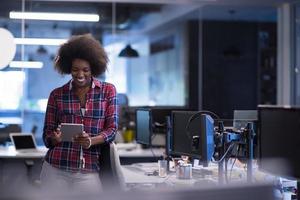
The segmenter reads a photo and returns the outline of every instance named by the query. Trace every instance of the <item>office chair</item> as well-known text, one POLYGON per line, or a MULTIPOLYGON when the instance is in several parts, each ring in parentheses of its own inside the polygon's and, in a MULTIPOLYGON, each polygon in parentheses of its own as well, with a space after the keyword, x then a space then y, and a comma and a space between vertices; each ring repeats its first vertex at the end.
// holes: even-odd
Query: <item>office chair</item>
POLYGON ((110 143, 108 143, 102 144, 100 148, 101 150, 101 156, 99 157, 100 171, 99 173, 100 179, 102 183, 103 190, 107 190, 116 189, 116 187, 119 189, 123 190, 125 189, 125 185, 124 176, 122 171, 119 157, 116 146, 114 142, 110 143))
POLYGON ((119 128, 122 129, 123 127, 127 127, 129 122, 128 120, 129 120, 128 112, 127 110, 129 106, 129 100, 127 95, 123 93, 118 93, 117 96, 118 108, 119 122, 118 120, 119 128))

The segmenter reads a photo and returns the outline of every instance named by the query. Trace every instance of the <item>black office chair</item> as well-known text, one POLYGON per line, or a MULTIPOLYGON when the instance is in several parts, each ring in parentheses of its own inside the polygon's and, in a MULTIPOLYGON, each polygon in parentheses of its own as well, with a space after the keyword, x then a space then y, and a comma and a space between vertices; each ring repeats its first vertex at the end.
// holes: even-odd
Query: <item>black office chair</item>
POLYGON ((102 183, 103 190, 107 190, 113 189, 117 189, 115 188, 123 190, 125 187, 125 183, 123 174, 120 163, 119 155, 118 155, 116 147, 114 143, 107 143, 100 145, 101 155, 100 157, 99 155, 100 172, 99 173, 100 179, 102 183))

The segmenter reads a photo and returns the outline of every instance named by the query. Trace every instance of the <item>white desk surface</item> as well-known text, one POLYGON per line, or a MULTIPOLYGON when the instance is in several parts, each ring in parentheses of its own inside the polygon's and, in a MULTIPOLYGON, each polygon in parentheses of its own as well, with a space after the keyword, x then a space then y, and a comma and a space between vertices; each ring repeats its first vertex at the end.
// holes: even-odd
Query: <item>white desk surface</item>
POLYGON ((6 147, 2 146, 0 148, 0 158, 43 158, 45 155, 47 151, 47 148, 45 147, 38 147, 38 151, 36 152, 34 152, 20 153, 15 150, 14 146, 10 146, 6 147))
POLYGON ((165 148, 161 148, 143 149, 142 148, 140 144, 132 143, 117 143, 116 146, 118 153, 120 157, 158 157, 163 156, 165 152, 165 148))
MULTIPOLYGON (((163 155, 165 150, 162 148, 156 148, 152 149, 152 151, 149 149, 143 149, 139 146, 141 145, 133 144, 117 144, 118 153, 120 157, 158 157, 163 155)), ((15 150, 14 146, 0 146, 0 158, 40 158, 44 157, 48 149, 45 147, 39 147, 37 148, 41 151, 37 152, 23 153, 19 153, 15 150)))
MULTIPOLYGON (((166 178, 162 178, 157 176, 149 176, 145 175, 145 171, 140 170, 139 171, 138 166, 136 170, 134 164, 132 165, 124 165, 120 167, 122 167, 122 171, 124 176, 124 180, 126 184, 139 184, 160 183, 164 183, 166 178)), ((152 163, 152 166, 156 166, 158 164, 156 163, 152 163)), ((156 167, 152 168, 153 169, 156 167)))
MULTIPOLYGON (((203 184, 216 184, 217 182, 217 176, 214 177, 216 178, 209 177, 199 178, 199 176, 193 175, 193 178, 189 179, 177 179, 175 171, 171 172, 168 172, 168 173, 166 177, 160 177, 157 175, 146 175, 145 172, 151 172, 155 170, 159 171, 158 170, 158 165, 155 161, 154 163, 137 163, 130 165, 122 165, 122 171, 124 176, 124 180, 127 185, 138 185, 138 187, 145 185, 145 186, 154 185, 158 185, 163 184, 168 187, 183 187, 190 187, 195 185, 195 183, 203 182, 203 184)), ((211 169, 215 171, 218 169, 214 166, 211 169)))
POLYGON ((120 149, 116 148, 118 149, 118 153, 120 157, 159 157, 164 155, 165 149, 161 148, 155 148, 151 150, 149 149, 143 149, 139 148, 133 149, 120 149))
MULTIPOLYGON (((158 185, 163 183, 165 185, 174 187, 175 186, 186 187, 196 186, 198 187, 210 185, 214 185, 218 184, 218 165, 214 163, 210 163, 208 167, 199 166, 193 169, 191 179, 178 179, 174 170, 168 173, 166 177, 162 178, 157 175, 156 176, 152 175, 148 176, 145 172, 153 172, 154 170, 158 171, 158 165, 156 161, 151 163, 136 163, 129 165, 121 165, 124 177, 125 183, 130 185, 158 185), (207 170, 211 172, 210 174, 206 173, 204 175, 202 170, 207 170)), ((247 172, 245 168, 243 163, 236 163, 232 170, 228 171, 228 179, 229 183, 247 183, 247 172)), ((270 179, 265 173, 258 170, 256 163, 254 161, 253 166, 253 182, 263 182, 270 179)), ((228 169, 233 164, 229 162, 228 165, 228 169)))

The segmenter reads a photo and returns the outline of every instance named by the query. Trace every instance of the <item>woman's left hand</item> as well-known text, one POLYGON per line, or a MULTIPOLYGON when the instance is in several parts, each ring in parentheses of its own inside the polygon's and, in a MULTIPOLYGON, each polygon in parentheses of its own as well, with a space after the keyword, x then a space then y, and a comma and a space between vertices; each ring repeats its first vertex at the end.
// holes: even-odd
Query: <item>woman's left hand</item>
POLYGON ((91 138, 85 131, 81 134, 79 134, 74 137, 73 140, 75 143, 79 143, 83 148, 88 149, 90 148, 92 144, 91 143, 91 138))

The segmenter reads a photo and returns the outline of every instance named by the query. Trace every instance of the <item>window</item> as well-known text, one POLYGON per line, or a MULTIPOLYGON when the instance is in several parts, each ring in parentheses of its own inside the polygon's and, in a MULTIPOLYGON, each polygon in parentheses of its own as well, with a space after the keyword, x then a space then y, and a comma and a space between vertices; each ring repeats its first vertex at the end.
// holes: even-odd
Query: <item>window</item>
POLYGON ((22 71, 0 71, 0 110, 17 110, 21 108, 21 100, 23 97, 23 86, 25 79, 25 73, 22 71))

